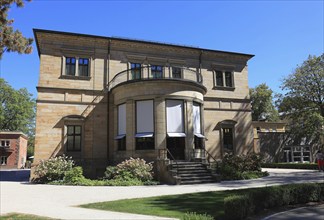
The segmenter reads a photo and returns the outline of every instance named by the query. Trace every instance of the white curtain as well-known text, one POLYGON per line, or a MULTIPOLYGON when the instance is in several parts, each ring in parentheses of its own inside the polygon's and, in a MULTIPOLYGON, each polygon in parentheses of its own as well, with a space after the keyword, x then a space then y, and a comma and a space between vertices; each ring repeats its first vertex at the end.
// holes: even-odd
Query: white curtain
POLYGON ((137 134, 142 133, 153 133, 154 131, 154 123, 153 104, 153 100, 146 100, 144 101, 137 101, 136 104, 136 132, 137 134))
POLYGON ((126 104, 122 104, 118 106, 118 135, 121 135, 126 134, 126 104))
POLYGON ((183 106, 183 101, 181 100, 168 100, 166 101, 167 111, 167 133, 184 133, 184 129, 183 106))
POLYGON ((201 134, 201 117, 200 104, 194 102, 193 105, 193 120, 194 134, 201 134))

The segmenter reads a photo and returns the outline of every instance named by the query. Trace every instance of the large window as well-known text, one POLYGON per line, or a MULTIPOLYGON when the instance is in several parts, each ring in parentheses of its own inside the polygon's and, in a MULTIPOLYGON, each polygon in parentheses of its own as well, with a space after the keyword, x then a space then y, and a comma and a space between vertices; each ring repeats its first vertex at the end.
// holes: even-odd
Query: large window
POLYGON ((233 72, 229 71, 220 71, 218 70, 214 72, 214 79, 215 85, 213 86, 217 87, 230 88, 234 88, 234 83, 233 72))
POLYGON ((185 147, 185 139, 186 135, 184 129, 184 105, 183 100, 166 100, 166 104, 167 124, 167 147, 169 151, 172 155, 168 155, 168 158, 172 159, 172 158, 181 160, 185 159, 184 153, 185 147))
POLYGON ((142 150, 153 149, 155 148, 154 139, 154 121, 153 104, 154 104, 153 100, 146 100, 142 101, 137 101, 136 104, 136 150, 142 150))
POLYGON ((65 57, 63 60, 65 59, 65 68, 63 72, 63 75, 68 76, 74 76, 87 77, 90 75, 89 72, 89 64, 90 60, 87 58, 68 57, 65 57))
POLYGON ((0 147, 10 147, 10 141, 8 140, 1 140, 0 143, 0 147))
POLYGON ((223 147, 228 150, 233 151, 233 128, 223 128, 223 147))
POLYGON ((81 151, 81 146, 82 130, 82 126, 78 125, 67 125, 67 151, 81 151))
POLYGON ((141 79, 141 64, 139 63, 131 63, 131 75, 132 79, 141 79))
POLYGON ((162 78, 163 76, 163 67, 158 65, 152 65, 151 68, 151 74, 152 78, 162 78))
POLYGON ((118 150, 122 151, 125 150, 126 150, 126 104, 122 104, 118 106, 118 134, 116 138, 115 139, 117 140, 118 150))
POLYGON ((194 137, 194 144, 196 149, 202 149, 204 146, 204 137, 202 133, 201 113, 201 105, 198 103, 194 102, 193 105, 193 119, 194 137))
POLYGON ((6 165, 7 163, 7 156, 1 156, 0 161, 0 165, 6 165))

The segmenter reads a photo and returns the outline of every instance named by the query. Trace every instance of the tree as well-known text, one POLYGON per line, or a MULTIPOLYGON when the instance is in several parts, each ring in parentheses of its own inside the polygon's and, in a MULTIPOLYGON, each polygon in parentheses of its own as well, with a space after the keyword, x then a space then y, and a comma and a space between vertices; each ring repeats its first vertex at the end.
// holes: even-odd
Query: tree
POLYGON ((0 78, 0 130, 21 131, 25 133, 29 136, 34 136, 35 114, 35 101, 30 93, 26 90, 28 89, 24 88, 17 90, 13 89, 4 79, 0 78))
POLYGON ((284 117, 288 120, 290 129, 291 140, 296 144, 304 143, 311 146, 314 154, 314 149, 321 147, 324 143, 321 143, 321 136, 323 136, 324 131, 324 55, 323 53, 320 57, 313 56, 309 56, 307 60, 303 62, 302 66, 297 66, 294 72, 284 79, 281 87, 286 93, 281 95, 278 100, 279 111, 282 112, 284 117))
MULTIPOLYGON (((8 12, 12 4, 16 4, 17 7, 23 7, 24 5, 24 0, 1 0, 0 5, 0 59, 1 59, 4 53, 7 52, 17 52, 20 54, 28 54, 32 52, 32 48, 31 44, 33 43, 33 39, 31 38, 25 38, 19 30, 14 31, 12 25, 14 21, 13 19, 9 19, 7 18, 8 14, 8 12)), ((25 0, 28 1, 32 1, 30 0, 25 0)))
POLYGON ((256 87, 250 89, 250 95, 252 107, 252 117, 253 121, 257 121, 263 119, 269 121, 278 121, 279 119, 278 111, 276 110, 272 101, 273 97, 273 95, 272 97, 273 92, 264 82, 256 87))

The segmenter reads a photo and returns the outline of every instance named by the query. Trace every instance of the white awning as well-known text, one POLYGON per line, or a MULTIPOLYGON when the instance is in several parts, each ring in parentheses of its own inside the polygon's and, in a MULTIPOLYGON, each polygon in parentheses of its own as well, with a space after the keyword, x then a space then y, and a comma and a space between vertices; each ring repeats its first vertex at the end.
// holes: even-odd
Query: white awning
POLYGON ((126 135, 124 133, 123 135, 119 135, 115 137, 115 140, 121 139, 125 137, 126 135))
POLYGON ((168 137, 186 137, 186 134, 184 133, 167 133, 168 137))
POLYGON ((153 137, 153 134, 155 133, 151 132, 147 132, 145 133, 138 133, 134 136, 137 138, 152 137, 153 137))
POLYGON ((196 137, 201 138, 205 138, 205 136, 201 134, 194 134, 196 137))

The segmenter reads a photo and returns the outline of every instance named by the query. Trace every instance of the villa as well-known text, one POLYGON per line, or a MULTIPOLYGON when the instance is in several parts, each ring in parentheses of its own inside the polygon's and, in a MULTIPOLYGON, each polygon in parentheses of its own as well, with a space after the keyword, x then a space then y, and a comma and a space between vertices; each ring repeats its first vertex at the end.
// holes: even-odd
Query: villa
POLYGON ((34 33, 40 60, 40 72, 38 86, 35 151, 34 164, 53 156, 65 154, 73 157, 84 169, 85 174, 90 177, 101 176, 108 164, 114 164, 130 157, 141 158, 159 165, 156 174, 163 176, 163 163, 166 167, 171 161, 199 161, 207 156, 219 159, 227 152, 238 154, 253 152, 253 132, 248 82, 248 61, 254 55, 232 52, 220 51, 196 47, 139 40, 34 29, 34 33))

